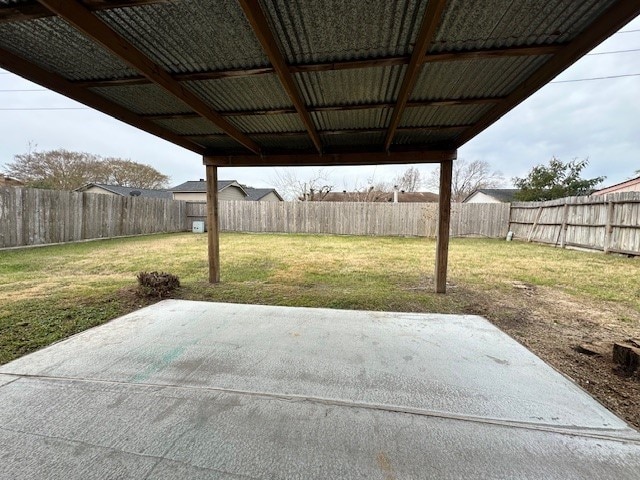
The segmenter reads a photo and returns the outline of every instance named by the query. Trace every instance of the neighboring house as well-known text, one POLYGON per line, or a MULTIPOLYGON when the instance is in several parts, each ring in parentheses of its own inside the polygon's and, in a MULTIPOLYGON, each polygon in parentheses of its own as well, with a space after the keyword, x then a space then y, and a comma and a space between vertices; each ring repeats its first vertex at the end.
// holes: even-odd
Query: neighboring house
POLYGON ((148 189, 128 187, 113 185, 93 183, 90 183, 75 190, 77 192, 81 192, 113 195, 126 196, 138 196, 150 198, 156 198, 171 199, 173 195, 169 191, 161 189, 148 189))
POLYGON ((593 195, 603 195, 612 193, 635 192, 640 192, 640 176, 628 180, 593 192, 593 195))
POLYGON ((0 187, 7 187, 24 186, 23 182, 20 181, 6 176, 2 174, 0 174, 0 187))
POLYGON ((464 199, 462 203, 509 203, 514 201, 514 196, 520 190, 516 189, 477 189, 464 199))
MULTIPOLYGON (((394 202, 394 192, 369 191, 367 192, 350 192, 344 191, 342 192, 330 192, 326 194, 320 199, 313 201, 338 202, 394 202)), ((401 191, 397 193, 397 199, 398 203, 429 203, 438 202, 438 195, 431 192, 407 192, 401 191)))
MULTIPOLYGON (((175 187, 169 189, 173 196, 173 200, 182 200, 196 202, 206 202, 207 183, 203 178, 198 181, 188 181, 175 187)), ((221 180, 217 182, 219 200, 244 200, 248 198, 248 193, 243 186, 234 180, 221 180)))
POLYGON ((248 195, 247 200, 256 201, 283 201, 283 199, 280 195, 275 189, 265 188, 254 188, 246 186, 243 186, 248 195))

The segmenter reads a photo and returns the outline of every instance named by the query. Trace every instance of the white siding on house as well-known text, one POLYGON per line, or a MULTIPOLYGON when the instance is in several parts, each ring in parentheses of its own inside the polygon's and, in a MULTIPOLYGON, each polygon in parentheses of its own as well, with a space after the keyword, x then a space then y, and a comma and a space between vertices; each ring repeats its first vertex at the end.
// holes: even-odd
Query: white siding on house
POLYGON ((112 195, 116 195, 116 194, 112 192, 97 186, 91 186, 82 192, 91 193, 105 194, 112 195))
POLYGON ((274 192, 270 192, 259 200, 260 201, 277 201, 275 202, 281 201, 280 198, 278 198, 274 192))
POLYGON ((467 199, 464 203, 503 203, 491 196, 485 194, 481 192, 475 192, 471 197, 467 199))
MULTIPOLYGON (((219 201, 228 200, 245 200, 246 196, 243 191, 238 186, 230 185, 218 193, 218 197, 219 201)), ((195 202, 206 202, 206 192, 173 192, 173 200, 179 200, 195 202)))

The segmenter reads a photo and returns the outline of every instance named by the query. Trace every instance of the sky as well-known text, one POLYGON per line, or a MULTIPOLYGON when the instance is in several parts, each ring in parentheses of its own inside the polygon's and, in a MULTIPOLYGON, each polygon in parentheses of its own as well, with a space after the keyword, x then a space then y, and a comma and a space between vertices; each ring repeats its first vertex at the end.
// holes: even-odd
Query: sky
MULTIPOLYGON (((548 84, 458 150, 458 157, 469 161, 483 160, 505 177, 504 187, 511 187, 513 177, 524 177, 534 165, 547 163, 553 155, 564 161, 589 158, 589 165, 583 172, 584 177, 606 176, 604 186, 627 180, 640 166, 640 16, 557 77, 553 83, 548 84), (618 77, 594 80, 576 81, 596 77, 618 77)), ((119 157, 150 165, 171 178, 171 186, 205 177, 205 173, 200 156, 114 119, 0 69, 0 170, 18 154, 27 152, 30 143, 42 151, 61 148, 73 151, 84 151, 107 157, 119 157)), ((386 166, 332 167, 323 170, 336 190, 364 187, 372 179, 374 183, 390 181, 407 169, 406 165, 386 166)), ((254 187, 274 187, 278 173, 271 167, 246 168, 220 168, 219 179, 233 179, 254 187)), ((290 169, 300 181, 317 174, 318 167, 290 169)), ((418 165, 419 170, 426 178, 433 169, 434 165, 418 165)))

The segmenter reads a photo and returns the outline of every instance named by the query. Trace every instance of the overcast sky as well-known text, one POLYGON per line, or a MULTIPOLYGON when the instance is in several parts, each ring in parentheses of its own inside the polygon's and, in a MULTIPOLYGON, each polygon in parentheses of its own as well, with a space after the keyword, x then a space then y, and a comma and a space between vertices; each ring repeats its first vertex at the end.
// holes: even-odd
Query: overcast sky
MULTIPOLYGON (((606 176, 605 184, 617 183, 626 179, 640 168, 640 17, 633 21, 555 79, 559 81, 626 75, 630 76, 607 79, 549 84, 461 148, 457 157, 469 160, 485 160, 495 169, 503 172, 509 187, 513 176, 523 176, 535 165, 546 162, 554 155, 564 160, 589 157, 590 163, 584 177, 606 176), (618 52, 624 50, 637 50, 622 53, 598 54, 604 52, 618 52)), ((0 69, 0 169, 17 154, 26 152, 30 141, 41 150, 64 149, 125 158, 151 165, 171 178, 172 185, 205 177, 200 156, 137 129, 38 86, 0 69)), ((369 167, 344 167, 327 169, 337 190, 365 185, 369 178, 385 182, 405 170, 406 166, 373 166, 369 167)), ((255 187, 269 187, 275 177, 273 168, 221 168, 219 179, 233 179, 255 187)), ((309 175, 318 168, 295 169, 299 179, 309 175)), ((420 169, 426 176, 433 167, 424 164, 420 169)))

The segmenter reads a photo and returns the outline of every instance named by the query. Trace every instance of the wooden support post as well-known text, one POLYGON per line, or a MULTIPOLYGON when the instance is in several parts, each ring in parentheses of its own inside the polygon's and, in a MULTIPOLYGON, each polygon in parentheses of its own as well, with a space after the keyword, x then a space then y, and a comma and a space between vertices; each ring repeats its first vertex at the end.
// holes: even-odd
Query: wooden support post
POLYGON ((451 204, 452 170, 453 160, 445 160, 440 163, 439 207, 435 270, 436 288, 436 293, 446 293, 446 287, 448 260, 449 234, 450 226, 451 204))
POLYGON ((218 198, 218 190, 217 185, 218 181, 217 166, 206 165, 207 197, 207 221, 208 243, 209 273, 209 283, 220 283, 220 278, 219 240, 218 198))

